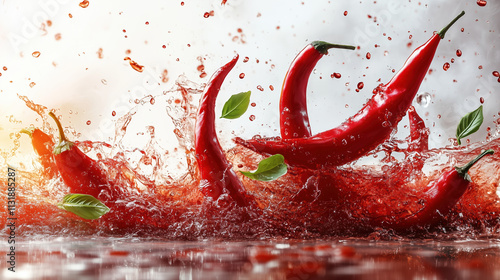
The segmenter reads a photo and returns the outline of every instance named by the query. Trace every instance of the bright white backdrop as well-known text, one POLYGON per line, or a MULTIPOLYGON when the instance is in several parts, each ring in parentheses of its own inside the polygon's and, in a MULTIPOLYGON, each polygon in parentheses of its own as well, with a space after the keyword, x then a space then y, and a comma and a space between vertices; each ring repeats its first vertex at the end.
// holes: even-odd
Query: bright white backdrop
MULTIPOLYGON (((174 87, 179 75, 199 85, 207 82, 212 73, 237 53, 241 59, 224 84, 218 102, 218 111, 230 95, 252 89, 252 102, 256 103, 240 120, 218 120, 219 136, 225 149, 232 146, 231 138, 235 135, 250 137, 256 134, 278 136, 278 103, 282 81, 290 63, 298 52, 309 42, 319 40, 359 46, 357 51, 334 50, 320 61, 309 82, 309 109, 313 132, 319 132, 335 126, 357 111, 370 96, 373 88, 390 80, 393 69, 398 70, 413 50, 429 39, 433 31, 439 30, 464 9, 467 14, 451 28, 437 50, 430 74, 419 90, 432 96, 429 106, 414 105, 431 129, 431 147, 442 147, 450 144, 459 120, 464 114, 477 108, 483 97, 485 121, 479 133, 470 138, 472 142, 485 140, 488 126, 496 132, 496 120, 500 118, 500 84, 491 72, 500 69, 499 1, 490 0, 485 7, 478 6, 475 0, 406 1, 386 0, 369 1, 303 0, 250 1, 230 0, 224 5, 217 1, 90 1, 87 8, 80 7, 78 1, 58 0, 39 0, 21 1, 3 0, 0 4, 0 110, 0 146, 3 152, 13 148, 13 133, 29 125, 42 126, 40 118, 26 107, 18 95, 25 96, 37 103, 58 110, 57 114, 62 115, 64 124, 79 132, 72 139, 108 141, 114 136, 116 120, 135 106, 134 100, 149 96, 158 96, 174 87), (128 57, 145 67, 142 73, 133 70, 124 57, 128 57), (208 76, 200 78, 200 60, 208 76), (357 82, 364 82, 364 88, 356 93, 357 82), (168 71, 168 82, 161 81, 164 70, 168 71), (335 72, 342 73, 340 80, 330 77, 335 72), (448 71, 442 70, 445 62, 452 64, 448 71), (460 58, 455 54, 459 48, 463 53, 460 58), (32 52, 40 52, 40 57, 34 57, 32 52), (256 120, 250 121, 250 115, 254 115, 256 120), (371 59, 365 57, 369 51, 371 59)), ((171 122, 166 113, 164 101, 151 105, 141 106, 129 127, 126 146, 142 148, 147 141, 147 126, 155 126, 158 144, 166 149, 176 145, 171 122)), ((32 155, 27 138, 23 136, 17 156, 32 155)), ((396 138, 407 137, 407 118, 401 122, 396 138)))

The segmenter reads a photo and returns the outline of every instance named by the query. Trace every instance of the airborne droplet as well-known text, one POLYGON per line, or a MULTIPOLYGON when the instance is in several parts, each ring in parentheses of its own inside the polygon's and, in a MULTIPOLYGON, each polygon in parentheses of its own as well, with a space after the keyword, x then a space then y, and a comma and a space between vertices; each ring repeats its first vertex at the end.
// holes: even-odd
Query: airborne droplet
POLYGON ((417 104, 425 108, 426 107, 430 104, 431 100, 431 96, 430 93, 426 92, 421 93, 417 94, 416 99, 417 104))

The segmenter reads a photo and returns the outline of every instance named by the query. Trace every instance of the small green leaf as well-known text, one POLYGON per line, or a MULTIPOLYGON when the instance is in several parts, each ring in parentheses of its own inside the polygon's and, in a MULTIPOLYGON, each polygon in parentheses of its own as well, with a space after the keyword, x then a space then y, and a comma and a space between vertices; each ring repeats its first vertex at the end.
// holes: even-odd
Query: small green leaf
POLYGON ((82 194, 67 194, 63 199, 58 205, 58 207, 65 210, 73 213, 85 219, 93 220, 99 218, 110 211, 110 209, 100 201, 94 197, 90 195, 82 194))
POLYGON ((251 179, 262 181, 270 181, 275 180, 283 175, 287 174, 287 166, 284 162, 284 157, 280 154, 276 154, 265 159, 260 162, 256 171, 252 172, 244 171, 240 171, 242 174, 251 179))
POLYGON ((247 91, 232 95, 224 105, 221 118, 231 119, 235 119, 241 116, 247 111, 250 100, 251 91, 247 91))
POLYGON ((458 125, 456 135, 459 146, 461 143, 461 139, 470 135, 476 132, 480 127, 483 121, 483 107, 482 104, 479 108, 465 115, 460 121, 458 125))

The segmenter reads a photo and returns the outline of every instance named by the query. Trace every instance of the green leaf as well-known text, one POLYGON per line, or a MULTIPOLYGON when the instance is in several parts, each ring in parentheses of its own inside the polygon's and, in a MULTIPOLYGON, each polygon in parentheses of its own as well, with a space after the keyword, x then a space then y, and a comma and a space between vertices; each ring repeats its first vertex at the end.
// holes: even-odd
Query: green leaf
POLYGON ((99 218, 110 211, 110 209, 100 201, 94 197, 90 195, 82 194, 67 194, 63 199, 58 205, 58 207, 65 210, 73 213, 85 219, 93 220, 99 218))
POLYGON ((221 118, 231 119, 235 119, 241 116, 247 111, 250 101, 251 91, 247 91, 232 95, 224 105, 221 118))
POLYGON ((458 125, 456 135, 459 146, 461 143, 461 139, 470 135, 476 132, 480 127, 483 121, 483 107, 482 104, 479 108, 465 115, 460 121, 458 125))
POLYGON ((252 172, 244 171, 240 171, 242 174, 251 179, 262 181, 270 181, 275 180, 283 175, 287 174, 287 166, 284 162, 284 157, 280 154, 276 154, 265 159, 260 162, 256 171, 252 172))

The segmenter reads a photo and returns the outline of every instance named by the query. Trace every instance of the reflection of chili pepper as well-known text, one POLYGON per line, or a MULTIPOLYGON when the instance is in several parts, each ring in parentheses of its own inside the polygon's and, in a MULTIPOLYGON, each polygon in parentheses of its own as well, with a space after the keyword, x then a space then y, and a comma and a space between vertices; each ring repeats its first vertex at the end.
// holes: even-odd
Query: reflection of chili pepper
MULTIPOLYGON (((54 156, 59 172, 64 182, 70 189, 70 193, 88 194, 97 198, 103 190, 109 190, 110 184, 104 171, 97 162, 92 159, 82 152, 75 144, 67 139, 64 134, 63 128, 60 122, 52 111, 48 114, 53 118, 57 125, 59 130, 60 140, 58 144, 54 147, 54 156)), ((105 197, 108 202, 111 197, 105 197)))
POLYGON ((39 157, 41 163, 43 168, 43 172, 45 176, 50 177, 54 177, 57 173, 57 167, 54 160, 54 156, 52 152, 54 145, 54 143, 51 136, 48 135, 41 130, 37 128, 26 128, 28 129, 23 129, 19 132, 29 135, 31 139, 33 148, 39 157))
POLYGON ((307 110, 307 104, 306 100, 307 86, 310 75, 320 58, 327 54, 330 48, 355 49, 355 46, 350 46, 333 44, 322 41, 314 41, 308 45, 299 53, 290 66, 284 80, 280 100, 280 126, 282 139, 297 138, 305 138, 311 136, 311 132, 307 110))
POLYGON ((414 107, 410 106, 408 110, 409 121, 410 127, 410 144, 408 150, 411 151, 415 151, 420 152, 428 150, 428 145, 429 129, 425 127, 425 123, 421 117, 417 113, 414 107))
POLYGON ((375 94, 359 112, 338 127, 315 135, 308 138, 300 138, 276 140, 272 139, 261 139, 243 140, 239 138, 235 139, 236 142, 257 152, 265 154, 282 154, 288 164, 313 168, 318 168, 322 166, 336 166, 351 162, 366 154, 388 139, 393 129, 404 116, 419 88, 431 63, 439 42, 444 36, 449 27, 465 13, 463 12, 439 32, 435 33, 426 43, 415 50, 407 60, 402 68, 391 80, 388 84, 379 86, 374 90, 375 94))
POLYGON ((483 152, 474 159, 462 167, 454 167, 444 173, 436 180, 430 183, 424 197, 425 199, 425 205, 420 211, 406 218, 388 225, 393 228, 399 230, 406 230, 416 226, 425 226, 434 224, 447 215, 456 204, 468 188, 471 181, 468 171, 474 164, 484 156, 488 154, 494 154, 493 150, 490 149, 483 152))
POLYGON ((216 99, 222 84, 225 78, 237 62, 239 56, 235 56, 231 61, 219 69, 212 77, 210 81, 206 86, 201 100, 196 122, 195 135, 195 150, 198 167, 201 175, 202 181, 200 185, 201 191, 205 196, 213 198, 215 200, 226 192, 239 206, 248 206, 253 204, 253 199, 247 193, 242 183, 239 179, 226 158, 225 154, 221 147, 217 138, 215 127, 215 107, 216 99))

